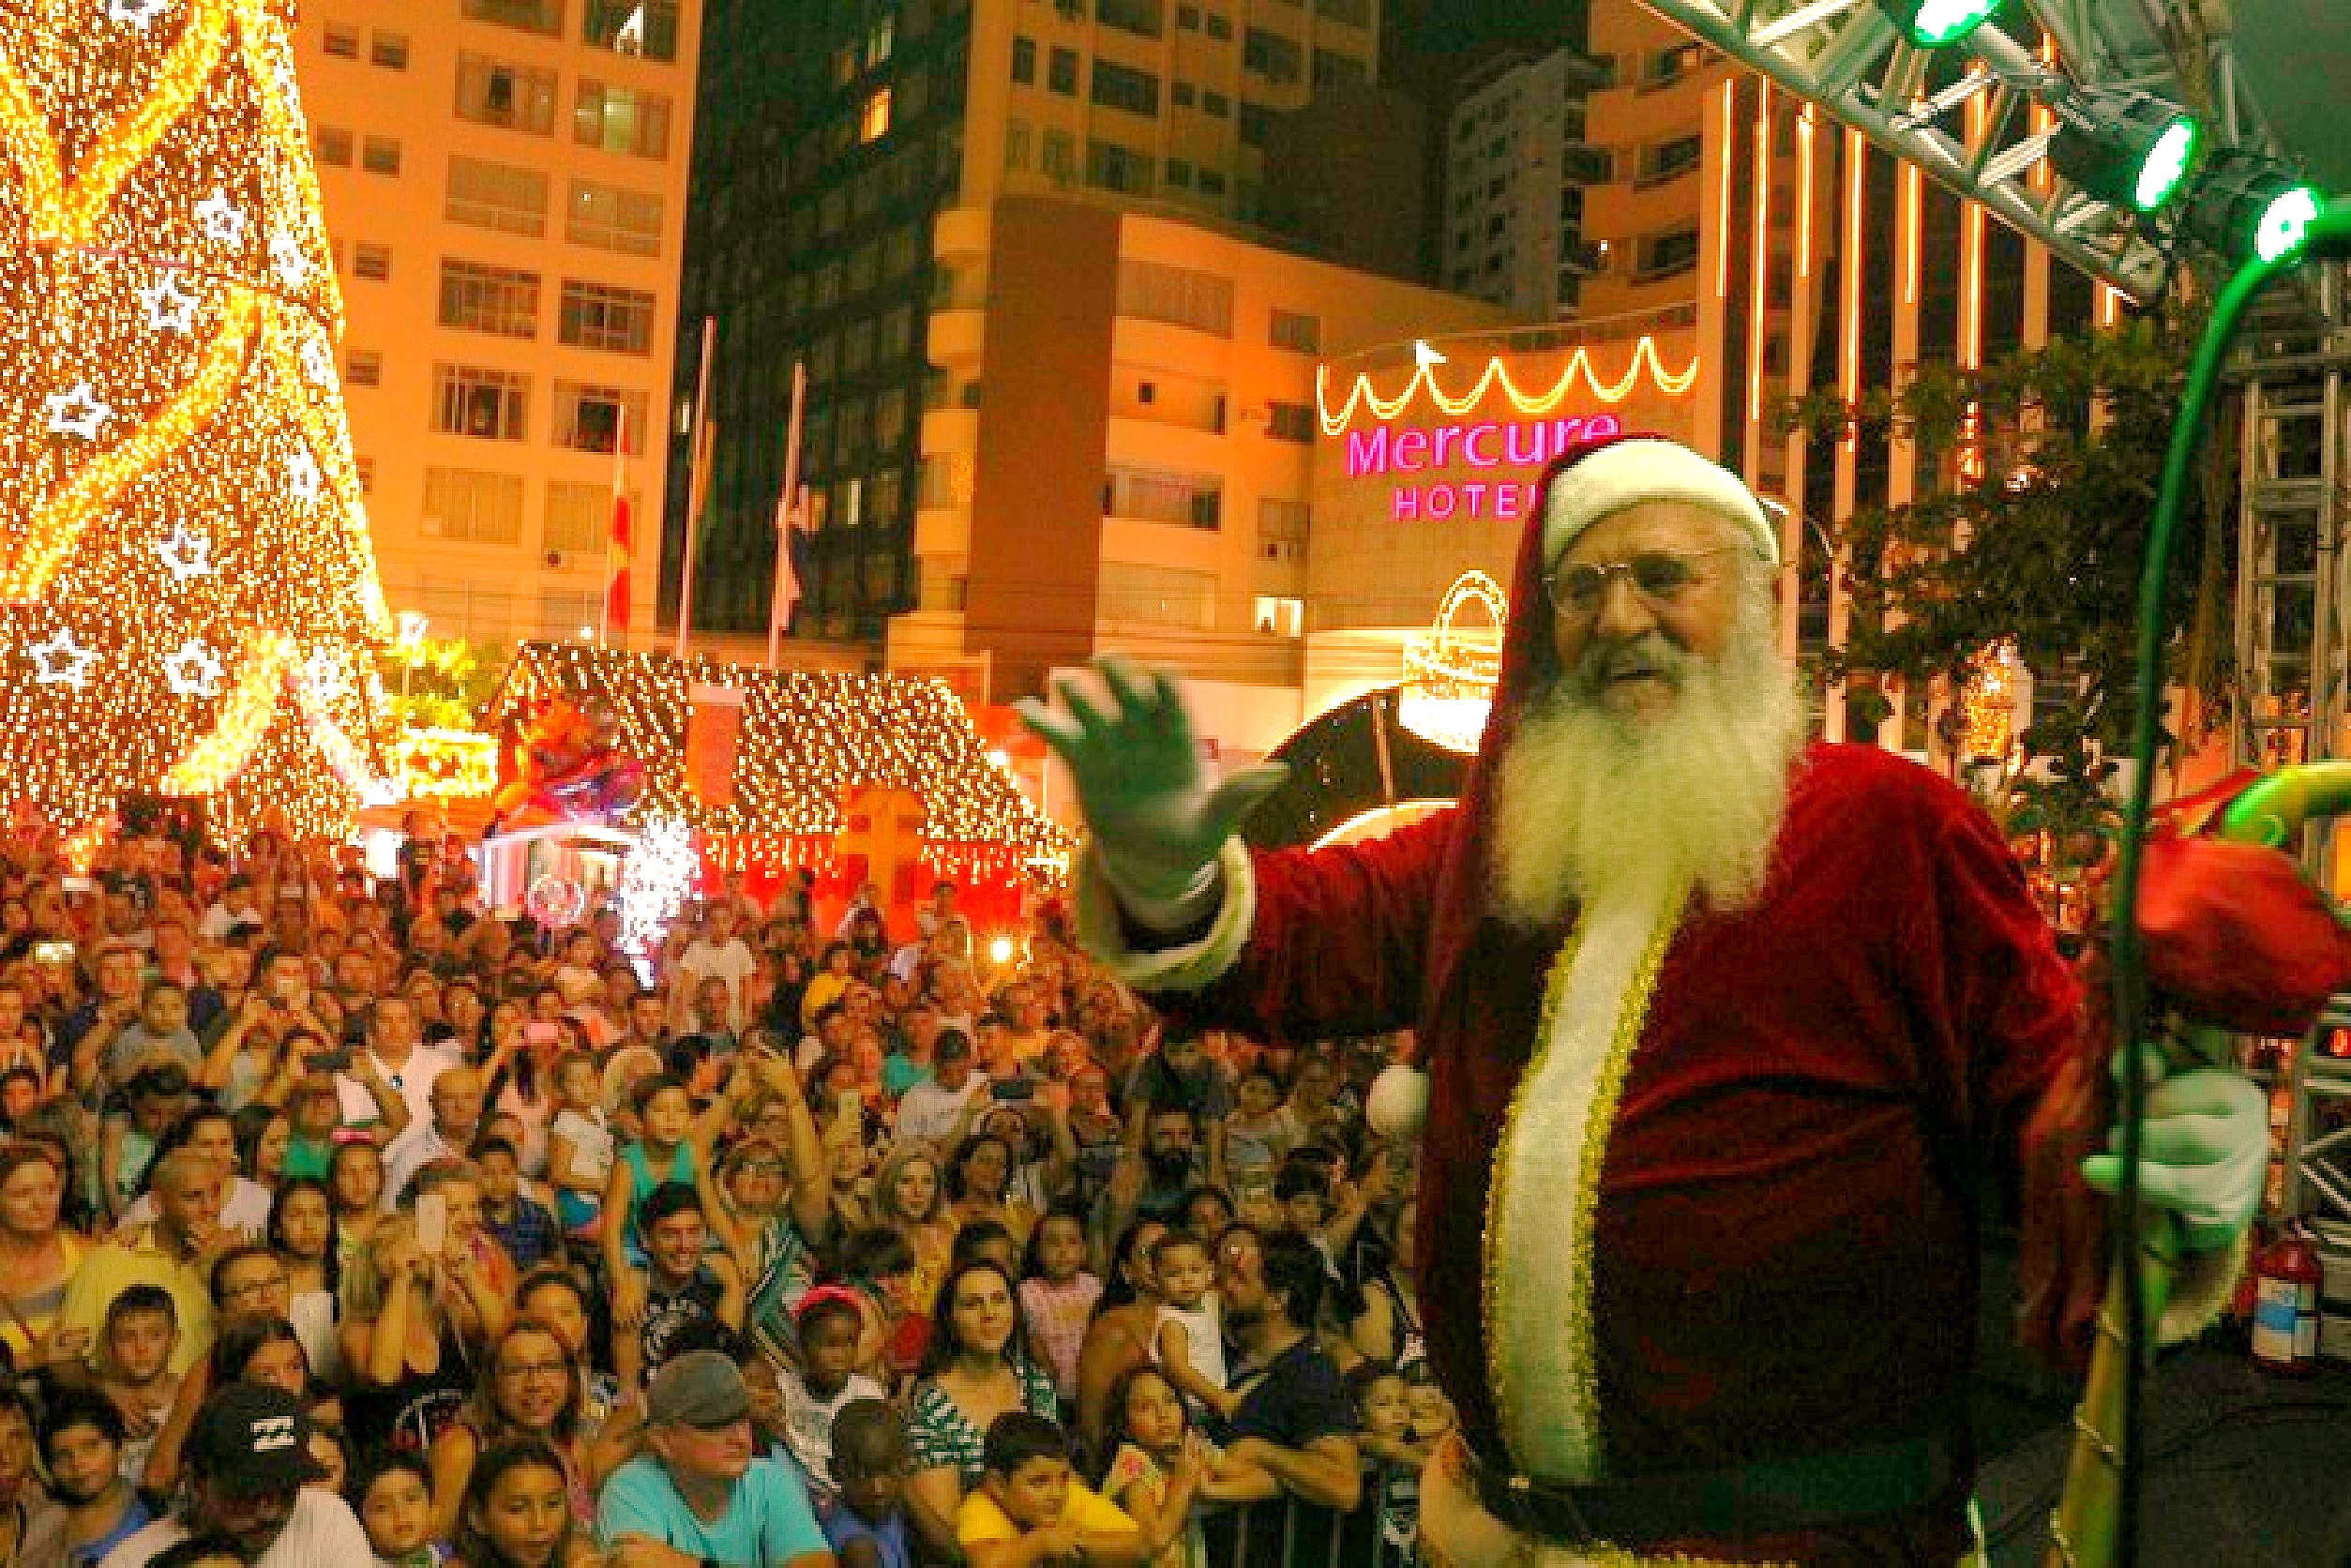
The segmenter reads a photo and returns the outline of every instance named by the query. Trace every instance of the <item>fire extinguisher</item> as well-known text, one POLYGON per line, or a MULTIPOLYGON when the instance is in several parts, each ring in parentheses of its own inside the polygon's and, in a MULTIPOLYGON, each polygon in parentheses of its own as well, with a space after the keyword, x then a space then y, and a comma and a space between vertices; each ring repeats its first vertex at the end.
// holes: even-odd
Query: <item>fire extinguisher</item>
POLYGON ((2315 1372, 2320 1289, 2324 1278, 2317 1252, 2297 1222, 2259 1255, 2256 1264, 2256 1303, 2252 1333, 2252 1355, 2256 1364, 2268 1371, 2289 1376, 2310 1376, 2315 1372))

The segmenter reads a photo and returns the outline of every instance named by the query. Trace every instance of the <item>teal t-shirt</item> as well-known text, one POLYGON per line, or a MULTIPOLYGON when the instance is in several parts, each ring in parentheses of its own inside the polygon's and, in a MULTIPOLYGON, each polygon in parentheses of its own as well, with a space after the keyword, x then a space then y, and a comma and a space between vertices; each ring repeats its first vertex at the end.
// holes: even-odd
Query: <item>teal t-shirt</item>
POLYGON ((734 1487, 725 1513, 716 1523, 704 1521, 684 1501, 657 1457, 644 1455, 622 1466, 604 1485, 599 1499, 595 1534, 609 1547, 624 1535, 640 1534, 695 1558, 710 1558, 731 1568, 775 1568, 806 1555, 831 1551, 797 1476, 771 1458, 754 1458, 734 1487))
POLYGON ((932 1068, 916 1063, 903 1055, 893 1053, 885 1058, 882 1065, 882 1079, 884 1092, 894 1098, 902 1095, 916 1083, 928 1080, 933 1077, 932 1068))

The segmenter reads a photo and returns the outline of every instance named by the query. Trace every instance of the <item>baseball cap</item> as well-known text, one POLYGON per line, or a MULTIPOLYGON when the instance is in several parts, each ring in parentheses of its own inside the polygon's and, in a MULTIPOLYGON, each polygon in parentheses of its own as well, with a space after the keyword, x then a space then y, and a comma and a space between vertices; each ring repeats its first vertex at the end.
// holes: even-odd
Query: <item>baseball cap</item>
POLYGON ((206 1401, 196 1417, 186 1448, 188 1462, 214 1485, 235 1496, 248 1497, 294 1489, 327 1473, 309 1451, 311 1425, 294 1396, 276 1387, 240 1383, 220 1391, 206 1401))
POLYGON ((649 1425, 680 1425, 707 1429, 728 1426, 747 1417, 750 1407, 748 1389, 734 1360, 716 1350, 699 1349, 681 1354, 664 1364, 653 1380, 647 1397, 647 1422, 649 1425))

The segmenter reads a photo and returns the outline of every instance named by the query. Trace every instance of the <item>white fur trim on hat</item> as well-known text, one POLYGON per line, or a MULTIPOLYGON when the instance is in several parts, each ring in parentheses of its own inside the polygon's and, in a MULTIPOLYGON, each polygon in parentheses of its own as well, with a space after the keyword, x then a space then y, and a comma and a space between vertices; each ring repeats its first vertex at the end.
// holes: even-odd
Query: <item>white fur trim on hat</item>
POLYGON ((1683 445, 1659 438, 1633 438, 1603 446, 1563 470, 1553 482, 1545 501, 1544 546, 1546 564, 1557 561, 1583 531, 1610 515, 1646 502, 1679 501, 1700 506, 1745 526, 1766 563, 1778 565, 1780 549, 1776 529, 1756 496, 1739 477, 1683 445))

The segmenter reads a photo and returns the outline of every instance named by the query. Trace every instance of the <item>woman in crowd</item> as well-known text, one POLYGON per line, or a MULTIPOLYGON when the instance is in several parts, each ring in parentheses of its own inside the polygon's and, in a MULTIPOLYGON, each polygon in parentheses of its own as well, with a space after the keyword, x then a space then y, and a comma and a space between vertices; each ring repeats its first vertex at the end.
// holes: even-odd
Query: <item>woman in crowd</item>
POLYGON ((571 1348, 550 1326, 524 1319, 511 1324, 485 1350, 474 1396, 434 1440, 430 1451, 435 1538, 449 1539, 456 1533, 473 1472, 483 1453, 504 1443, 528 1439, 545 1443, 562 1463, 574 1521, 584 1529, 594 1524, 595 1486, 603 1478, 580 1430, 583 1394, 580 1369, 571 1348))
POLYGON ((938 1294, 931 1337, 910 1402, 906 1434, 913 1466, 907 1491, 915 1523, 930 1547, 952 1558, 957 1548, 956 1518, 965 1495, 981 1482, 985 1434, 996 1417, 1018 1409, 1052 1420, 1058 1418, 1058 1398, 1051 1374, 1031 1355, 1017 1308, 1015 1281, 1008 1271, 991 1260, 974 1259, 951 1274, 938 1294))
POLYGON ((1082 1342, 1078 1367, 1078 1434, 1090 1452, 1098 1452, 1105 1429, 1112 1386, 1135 1366, 1152 1364, 1160 1306, 1156 1278, 1152 1270, 1151 1254, 1168 1229, 1164 1221, 1145 1216, 1128 1224, 1111 1252, 1112 1266, 1093 1321, 1082 1342))
POLYGON ((66 1289, 85 1250, 83 1240, 61 1223, 65 1176, 65 1164, 49 1143, 25 1139, 0 1145, 0 1341, 14 1366, 25 1369, 47 1362, 77 1360, 88 1350, 86 1344, 50 1342, 66 1289))
POLYGON ((328 1166, 327 1184, 333 1201, 339 1266, 346 1274, 355 1255, 365 1246, 381 1216, 384 1174, 381 1153, 373 1143, 362 1140, 338 1144, 328 1166))
POLYGON ((1015 1239, 1016 1248, 1024 1247, 1036 1213, 1026 1201, 1007 1197, 1013 1170, 1012 1148, 1002 1138, 987 1133, 975 1133, 963 1139, 947 1162, 946 1189, 950 1213, 957 1228, 985 1219, 1002 1224, 1015 1239))
POLYGON ((386 1445, 424 1453, 476 1384, 473 1348, 454 1319, 450 1300, 463 1286, 452 1274, 472 1264, 462 1250, 430 1255, 420 1246, 414 1218, 404 1214, 385 1216, 357 1250, 343 1273, 340 1340, 351 1391, 346 1404, 351 1437, 363 1451, 386 1445))
POLYGON ((902 1139, 884 1155, 875 1179, 875 1210, 878 1222, 899 1232, 916 1259, 908 1290, 912 1299, 926 1313, 950 1266, 956 1226, 943 1204, 938 1157, 927 1143, 902 1139))

